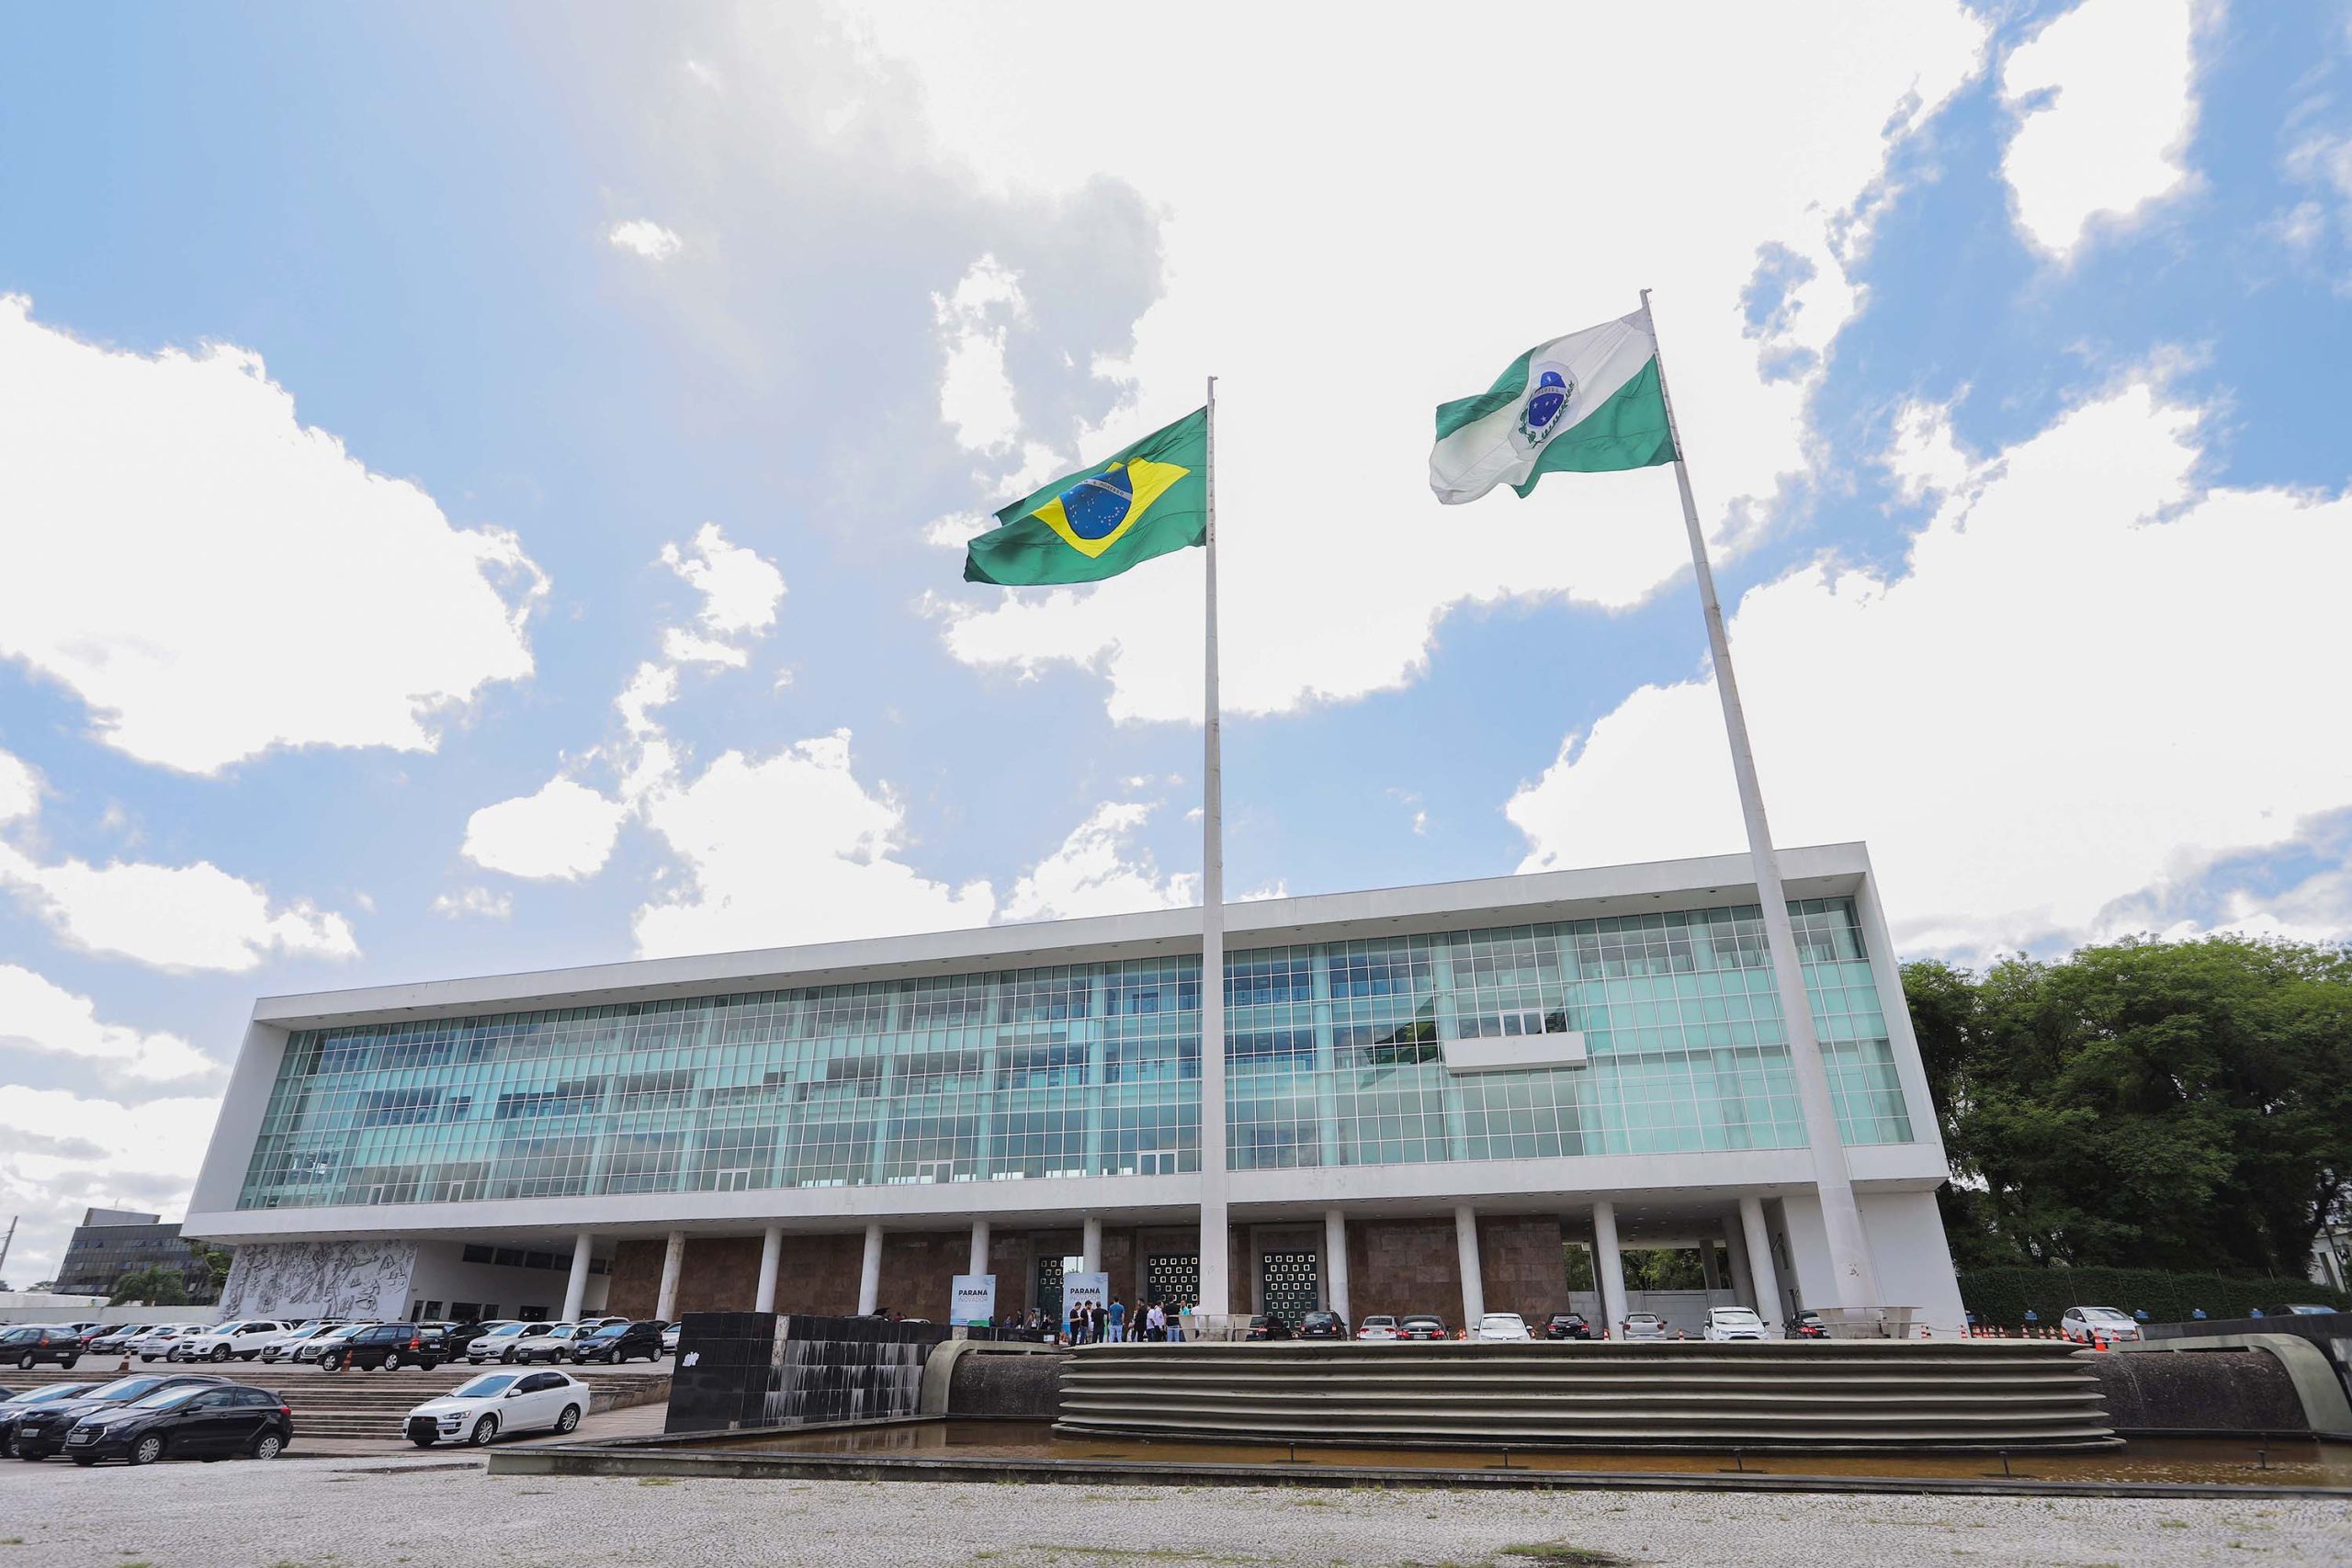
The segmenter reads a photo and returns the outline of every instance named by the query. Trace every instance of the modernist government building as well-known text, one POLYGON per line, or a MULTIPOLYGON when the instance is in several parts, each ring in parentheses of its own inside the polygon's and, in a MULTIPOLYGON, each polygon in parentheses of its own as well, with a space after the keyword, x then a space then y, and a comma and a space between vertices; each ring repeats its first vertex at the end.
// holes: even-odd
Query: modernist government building
MULTIPOLYGON (((694 1310, 891 1311, 945 1322, 955 1275, 993 1274, 998 1314, 1058 1305, 1065 1269, 1104 1270, 1121 1301, 1202 1301, 1201 1311, 1436 1312, 1456 1325, 1486 1310, 1625 1312, 1622 1248, 1702 1248, 1710 1302, 1754 1303, 1772 1322, 1836 1301, 1820 1194, 1746 855, 1231 905, 1225 949, 1225 1168, 1202 1168, 1201 914, 1188 909, 266 998, 256 1004, 184 1230, 237 1248, 224 1314, 567 1317, 593 1310, 668 1318, 694 1310), (1571 1301, 1586 1247, 1594 1292, 1571 1301)), ((1911 1307, 1940 1337, 1963 1321, 1934 1193, 1948 1171, 1866 852, 1854 844, 1782 850, 1780 859, 1843 1146, 1883 1304, 1911 1307)))

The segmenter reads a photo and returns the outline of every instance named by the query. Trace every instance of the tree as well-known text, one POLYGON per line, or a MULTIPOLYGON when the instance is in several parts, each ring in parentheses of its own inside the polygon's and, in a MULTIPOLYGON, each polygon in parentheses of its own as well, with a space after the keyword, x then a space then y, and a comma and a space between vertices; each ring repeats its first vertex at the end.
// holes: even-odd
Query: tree
POLYGON ((209 1302, 219 1302, 232 1264, 232 1254, 229 1249, 209 1246, 203 1250, 202 1258, 209 1273, 205 1298, 209 1302))
POLYGON ((2064 961, 2002 960, 1981 977, 1940 964, 1905 964, 1903 977, 1956 1179, 1943 1206, 1956 1257, 1966 1268, 2005 1263, 2096 1265, 2300 1277, 2324 1215, 2345 1200, 2352 1169, 2352 960, 2342 950, 2226 936, 2183 942, 2138 939, 2081 949, 2064 961))
POLYGON ((185 1280, 180 1269, 163 1266, 151 1266, 141 1269, 126 1272, 118 1279, 111 1295, 111 1304, 121 1304, 135 1301, 155 1305, 178 1305, 187 1303, 185 1280))

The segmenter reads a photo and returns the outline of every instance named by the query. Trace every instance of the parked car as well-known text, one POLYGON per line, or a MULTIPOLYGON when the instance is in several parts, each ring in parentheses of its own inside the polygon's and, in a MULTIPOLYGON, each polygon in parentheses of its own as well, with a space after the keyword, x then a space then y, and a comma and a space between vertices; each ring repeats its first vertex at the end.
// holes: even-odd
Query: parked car
POLYGON ((560 1371, 499 1371, 481 1374, 449 1393, 415 1406, 406 1417, 402 1433, 418 1447, 429 1447, 439 1441, 459 1441, 484 1447, 500 1434, 547 1428, 564 1434, 574 1430, 590 1406, 590 1386, 560 1371))
POLYGON ((2313 1303, 2292 1303, 2265 1308, 2265 1315, 2335 1315, 2345 1309, 2313 1303))
POLYGON ((138 1342, 134 1351, 143 1363, 167 1357, 174 1343, 182 1337, 203 1332, 209 1325, 198 1324, 175 1324, 162 1325, 138 1342))
POLYGON ((96 1410, 78 1420, 63 1439, 65 1451, 77 1465, 89 1466, 115 1457, 141 1466, 165 1457, 211 1459, 241 1454, 262 1460, 276 1459, 293 1439, 291 1411, 277 1394, 257 1388, 231 1383, 209 1387, 198 1385, 160 1391, 131 1404, 96 1410))
POLYGON ((109 1324, 91 1326, 81 1331, 79 1337, 84 1353, 95 1353, 95 1345, 99 1340, 116 1336, 131 1325, 121 1324, 109 1324))
POLYGON ((334 1326, 311 1338, 296 1342, 291 1359, 298 1363, 315 1363, 330 1351, 340 1348, 351 1337, 372 1325, 363 1323, 345 1323, 334 1326))
POLYGON ((1391 1314, 1369 1314, 1363 1320, 1355 1337, 1360 1341, 1395 1342, 1402 1337, 1397 1319, 1391 1314))
POLYGON ((83 1352, 82 1336, 72 1326, 64 1325, 27 1325, 11 1326, 0 1334, 0 1362, 10 1363, 24 1371, 43 1363, 52 1363, 71 1369, 83 1352))
POLYGON ((577 1320, 582 1328, 589 1330, 618 1324, 627 1324, 632 1320, 625 1316, 615 1314, 586 1317, 577 1320))
POLYGON ((30 1409, 72 1400, 85 1394, 99 1385, 93 1382, 68 1382, 45 1385, 0 1398, 0 1452, 15 1458, 15 1433, 17 1419, 30 1409))
POLYGON ((1545 1315, 1537 1330, 1538 1337, 1547 1340, 1588 1340, 1593 1337, 1592 1330, 1588 1321, 1579 1314, 1572 1312, 1556 1312, 1545 1315))
POLYGON ((264 1363, 274 1364, 296 1359, 296 1353, 303 1345, 348 1325, 336 1319, 322 1319, 302 1324, 266 1337, 258 1348, 258 1359, 264 1363))
POLYGON ((657 1320, 609 1324, 574 1339, 569 1357, 576 1364, 595 1360, 618 1365, 639 1356, 649 1361, 658 1361, 662 1354, 662 1337, 667 1325, 657 1320))
POLYGON ((1305 1339, 1345 1340, 1350 1337, 1345 1320, 1333 1312, 1318 1310, 1305 1314, 1297 1328, 1297 1337, 1305 1339))
POLYGON ((1664 1341, 1669 1337, 1667 1325, 1657 1314, 1645 1312, 1629 1314, 1621 1325, 1620 1338, 1629 1342, 1642 1341, 1648 1342, 1664 1341))
POLYGON ((220 1386, 227 1381, 207 1373, 136 1373, 114 1379, 74 1399, 27 1409, 17 1420, 13 1454, 22 1461, 38 1461, 62 1450, 67 1434, 83 1417, 98 1411, 132 1403, 169 1388, 188 1385, 220 1386))
POLYGON ((161 1326, 156 1325, 123 1325, 114 1333, 103 1333, 88 1341, 88 1351, 95 1355, 119 1354, 135 1350, 139 1342, 161 1326))
POLYGON ((517 1322, 501 1325, 475 1338, 465 1347, 465 1358, 476 1365, 491 1360, 512 1362, 514 1345, 544 1325, 526 1322, 517 1322))
POLYGON ((1398 1338, 1410 1341, 1435 1341, 1447 1339, 1450 1336, 1446 1325, 1442 1318, 1431 1314, 1408 1314, 1401 1319, 1398 1327, 1398 1338))
POLYGON ((1481 1342, 1529 1342, 1532 1337, 1525 1321, 1520 1314, 1505 1312, 1483 1314, 1471 1337, 1481 1342))
POLYGON ((368 1325, 347 1337, 325 1342, 317 1361, 322 1371, 339 1371, 351 1364, 364 1371, 397 1371, 407 1365, 430 1371, 439 1363, 440 1356, 427 1345, 419 1325, 410 1322, 368 1325))
POLYGON ((1737 1340, 1762 1340, 1765 1337, 1764 1324, 1754 1309, 1739 1306, 1710 1307, 1702 1338, 1713 1342, 1728 1342, 1737 1340))
POLYGON ((1260 1341, 1292 1340, 1295 1337, 1289 1323, 1279 1314, 1260 1314, 1250 1316, 1244 1337, 1248 1341, 1260 1341))
POLYGON ((677 1352, 680 1341, 682 1325, 678 1323, 672 1323, 663 1331, 662 1337, 662 1347, 665 1354, 673 1355, 677 1352))
POLYGON ((454 1360, 463 1356, 472 1341, 513 1321, 501 1319, 479 1319, 459 1321, 438 1325, 436 1338, 445 1359, 454 1360))
POLYGON ((2071 1342, 2090 1346, 2141 1340, 2143 1336, 2137 1322, 2127 1314, 2112 1307, 2078 1305, 2067 1308, 2060 1320, 2062 1337, 2071 1342))
POLYGON ((176 1337, 166 1353, 166 1360, 225 1362, 232 1359, 254 1360, 268 1339, 287 1330, 287 1324, 274 1320, 235 1320, 176 1337))
POLYGON ((511 1360, 520 1365, 543 1360, 552 1365, 571 1352, 575 1343, 588 1332, 580 1324, 565 1322, 534 1325, 534 1329, 517 1339, 512 1348, 511 1360))
POLYGON ((1829 1337, 1827 1326, 1816 1311, 1806 1309, 1799 1312, 1786 1328, 1786 1337, 1803 1339, 1826 1339, 1829 1337))

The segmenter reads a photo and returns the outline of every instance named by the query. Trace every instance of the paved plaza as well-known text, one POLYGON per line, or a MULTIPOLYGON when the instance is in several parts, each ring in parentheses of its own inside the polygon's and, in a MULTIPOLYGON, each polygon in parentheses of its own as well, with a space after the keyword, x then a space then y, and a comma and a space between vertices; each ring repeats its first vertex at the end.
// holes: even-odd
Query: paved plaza
POLYGON ((2014 1565, 2337 1564, 2352 1559, 2352 1505, 2328 1499, 2213 1502, 1611 1493, 1523 1495, 1399 1492, 489 1477, 473 1459, 438 1455, 389 1461, 320 1460, 164 1464, 135 1475, 119 1467, 0 1464, 0 1568, 373 1568, 453 1563, 560 1568, 693 1562, 695 1568, 805 1563, 843 1568, 927 1568, 931 1565, 1346 1564, 1521 1568, 1545 1563, 1737 1564, 1741 1568, 1860 1563, 2014 1565))

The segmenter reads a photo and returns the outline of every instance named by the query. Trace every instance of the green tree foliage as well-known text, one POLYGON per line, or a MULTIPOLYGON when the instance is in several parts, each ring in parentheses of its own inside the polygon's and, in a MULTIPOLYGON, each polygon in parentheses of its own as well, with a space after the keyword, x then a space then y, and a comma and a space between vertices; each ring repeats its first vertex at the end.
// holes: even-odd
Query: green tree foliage
POLYGON ((111 1297, 112 1305, 139 1301, 156 1305, 177 1305, 187 1303, 187 1295, 184 1280, 180 1269, 158 1265, 124 1273, 117 1280, 111 1297))
POLYGON ((2082 949, 2062 962, 2005 959, 1981 976, 1937 962, 1905 964, 1903 980, 1956 1179, 1944 1197, 1946 1227, 1962 1269, 2064 1265, 2299 1278, 2324 1215, 2345 1200, 2352 1169, 2352 959, 2341 949, 2214 936, 2184 943, 2139 939, 2082 949))

